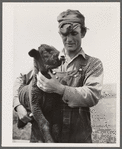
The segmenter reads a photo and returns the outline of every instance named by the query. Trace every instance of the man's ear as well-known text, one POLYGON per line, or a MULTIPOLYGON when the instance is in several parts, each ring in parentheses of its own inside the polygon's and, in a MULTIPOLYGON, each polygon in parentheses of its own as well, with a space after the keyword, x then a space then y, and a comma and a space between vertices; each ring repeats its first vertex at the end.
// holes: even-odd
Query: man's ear
POLYGON ((28 54, 32 57, 36 58, 39 54, 39 52, 35 49, 33 49, 29 51, 28 54))
POLYGON ((81 38, 85 38, 84 37, 87 31, 87 29, 82 27, 81 30, 81 38))

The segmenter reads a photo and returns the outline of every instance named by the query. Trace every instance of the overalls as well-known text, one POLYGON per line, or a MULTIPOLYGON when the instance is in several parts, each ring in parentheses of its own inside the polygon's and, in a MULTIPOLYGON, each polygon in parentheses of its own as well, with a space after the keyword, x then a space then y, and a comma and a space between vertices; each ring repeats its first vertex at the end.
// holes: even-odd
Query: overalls
MULTIPOLYGON (((92 142, 91 135, 92 131, 91 127, 90 112, 89 107, 78 107, 72 108, 67 105, 67 103, 64 103, 62 100, 61 104, 62 120, 61 133, 59 143, 90 143, 92 142)), ((76 70, 67 72, 56 72, 55 75, 56 75, 58 80, 63 84, 68 86, 79 87, 83 86, 84 76, 85 78, 85 72, 86 66, 82 67, 80 67, 76 70)), ((39 135, 38 126, 36 122, 32 122, 32 129, 30 142, 38 142, 39 135)), ((29 84, 30 81, 29 76, 26 75, 26 84, 29 84)))
MULTIPOLYGON (((91 131, 92 133, 90 117, 90 112, 88 107, 79 107, 73 108, 69 107, 66 103, 62 102, 62 106, 63 120, 61 136, 61 142, 64 143, 91 143, 91 131)), ((85 68, 81 68, 81 66, 78 70, 67 72, 60 72, 58 73, 57 71, 56 75, 61 83, 65 85, 75 87, 79 87, 83 86, 83 82, 85 77, 85 68)))

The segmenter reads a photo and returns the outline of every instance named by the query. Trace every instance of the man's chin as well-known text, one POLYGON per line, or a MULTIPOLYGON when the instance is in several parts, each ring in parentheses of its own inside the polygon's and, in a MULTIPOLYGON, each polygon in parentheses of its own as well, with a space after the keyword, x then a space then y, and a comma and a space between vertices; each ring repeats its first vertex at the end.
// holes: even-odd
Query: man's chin
POLYGON ((71 46, 72 47, 69 46, 65 48, 69 51, 74 51, 75 49, 75 48, 71 46))

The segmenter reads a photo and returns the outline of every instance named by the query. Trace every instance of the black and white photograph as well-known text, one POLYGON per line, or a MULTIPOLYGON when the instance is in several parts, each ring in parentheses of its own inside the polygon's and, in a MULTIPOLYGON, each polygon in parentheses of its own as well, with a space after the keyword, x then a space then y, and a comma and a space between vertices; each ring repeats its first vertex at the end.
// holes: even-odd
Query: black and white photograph
POLYGON ((75 147, 120 147, 120 3, 118 2, 33 2, 3 2, 2 5, 2 86, 2 140, 1 145, 4 147, 75 147))

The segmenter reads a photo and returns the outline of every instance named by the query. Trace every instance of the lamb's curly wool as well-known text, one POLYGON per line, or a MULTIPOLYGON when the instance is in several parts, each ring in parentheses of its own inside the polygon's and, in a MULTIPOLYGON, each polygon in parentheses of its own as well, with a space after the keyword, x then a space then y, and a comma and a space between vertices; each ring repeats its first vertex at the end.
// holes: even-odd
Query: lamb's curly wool
MULTIPOLYGON (((51 78, 49 74, 46 72, 51 69, 56 68, 61 65, 61 59, 60 61, 58 57, 60 52, 53 47, 51 47, 45 44, 43 44, 37 49, 39 50, 32 49, 29 53, 30 56, 34 58, 34 72, 32 80, 29 85, 28 87, 29 105, 30 105, 31 111, 33 114, 34 120, 36 124, 39 129, 38 131, 41 131, 37 134, 39 134, 38 138, 40 141, 47 142, 59 142, 59 136, 61 128, 61 114, 62 114, 60 105, 61 100, 59 99, 62 98, 58 95, 54 93, 46 93, 39 89, 36 84, 37 82, 36 74, 40 71, 44 76, 50 79, 51 78)), ((21 95, 21 91, 20 89, 20 93, 21 95)), ((18 97, 21 98, 21 96, 18 97)))

